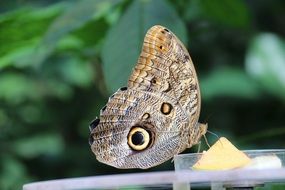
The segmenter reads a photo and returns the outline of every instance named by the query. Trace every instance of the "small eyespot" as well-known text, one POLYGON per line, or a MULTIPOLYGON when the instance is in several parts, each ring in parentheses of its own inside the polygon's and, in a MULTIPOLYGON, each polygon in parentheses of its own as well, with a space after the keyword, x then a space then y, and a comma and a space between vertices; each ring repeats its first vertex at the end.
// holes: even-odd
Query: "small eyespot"
POLYGON ((123 91, 127 90, 127 87, 121 87, 120 90, 123 91))
POLYGON ((159 47, 162 51, 163 47, 163 46, 159 46, 159 47))
POLYGON ((156 84, 157 82, 156 78, 152 78, 150 82, 153 84, 156 84))
POLYGON ((89 145, 91 146, 93 144, 94 140, 92 133, 89 137, 89 145))
POLYGON ((96 118, 90 123, 89 128, 91 132, 95 127, 97 127, 100 121, 100 119, 98 118, 96 118))
POLYGON ((142 117, 142 119, 146 120, 147 119, 151 116, 150 115, 149 113, 144 113, 142 117))
POLYGON ((173 106, 171 104, 167 103, 164 102, 161 106, 161 107, 160 111, 165 115, 169 115, 171 112, 173 108, 173 106))
POLYGON ((165 31, 163 30, 160 32, 163 34, 165 34, 165 31))
POLYGON ((149 132, 143 128, 139 127, 133 127, 130 131, 128 135, 128 139, 127 139, 129 147, 132 149, 136 151, 141 151, 145 149, 149 146, 151 138, 149 132))

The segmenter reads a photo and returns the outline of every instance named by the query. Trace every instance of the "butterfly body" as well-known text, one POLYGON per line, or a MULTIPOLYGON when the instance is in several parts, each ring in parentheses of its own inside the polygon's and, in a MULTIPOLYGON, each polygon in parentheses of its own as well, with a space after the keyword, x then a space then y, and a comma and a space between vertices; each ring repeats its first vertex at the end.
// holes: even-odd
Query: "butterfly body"
POLYGON ((160 26, 153 26, 147 33, 145 37, 141 54, 135 67, 129 79, 127 87, 122 88, 109 98, 107 105, 101 111, 100 118, 95 120, 91 125, 91 147, 98 160, 109 165, 119 168, 148 168, 159 164, 197 143, 202 135, 206 132, 208 126, 198 123, 198 119, 200 112, 200 92, 197 78, 195 70, 189 54, 184 46, 174 34, 164 27, 160 26))

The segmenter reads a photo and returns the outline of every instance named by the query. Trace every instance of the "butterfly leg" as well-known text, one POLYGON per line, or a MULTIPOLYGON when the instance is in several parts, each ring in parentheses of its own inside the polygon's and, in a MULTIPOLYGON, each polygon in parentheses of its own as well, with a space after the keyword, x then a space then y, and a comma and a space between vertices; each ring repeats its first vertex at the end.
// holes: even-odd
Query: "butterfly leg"
POLYGON ((192 128, 192 132, 191 130, 190 135, 188 141, 188 145, 187 147, 189 148, 196 144, 198 144, 200 142, 200 138, 206 134, 208 126, 207 124, 199 123, 197 123, 194 130, 192 128))

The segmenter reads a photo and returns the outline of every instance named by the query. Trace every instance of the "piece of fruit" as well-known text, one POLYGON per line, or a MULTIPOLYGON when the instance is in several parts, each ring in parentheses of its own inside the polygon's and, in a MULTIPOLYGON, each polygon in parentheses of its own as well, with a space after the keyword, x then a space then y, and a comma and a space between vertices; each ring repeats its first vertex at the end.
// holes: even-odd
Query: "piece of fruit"
POLYGON ((212 146, 211 146, 209 150, 204 153, 203 154, 199 160, 194 164, 192 168, 194 169, 201 170, 223 170, 237 168, 242 167, 249 164, 251 161, 251 159, 241 151, 236 148, 231 142, 224 137, 222 137, 212 146))

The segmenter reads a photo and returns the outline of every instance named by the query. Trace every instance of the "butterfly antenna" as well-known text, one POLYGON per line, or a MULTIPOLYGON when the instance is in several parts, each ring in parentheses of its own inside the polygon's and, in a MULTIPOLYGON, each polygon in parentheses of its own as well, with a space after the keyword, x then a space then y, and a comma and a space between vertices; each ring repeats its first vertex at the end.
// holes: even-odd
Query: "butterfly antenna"
MULTIPOLYGON (((207 131, 208 133, 215 136, 218 140, 220 143, 220 139, 219 135, 218 135, 215 133, 208 130, 207 131)), ((208 146, 210 145, 207 143, 207 139, 205 138, 205 134, 204 136, 205 140, 208 146)), ((222 143, 222 142, 221 141, 221 143, 222 143)))
POLYGON ((208 130, 207 129, 207 133, 214 135, 216 137, 217 137, 218 140, 220 138, 219 135, 218 135, 215 133, 208 130))
POLYGON ((198 153, 200 153, 201 147, 201 141, 199 141, 198 146, 197 154, 198 153))
POLYGON ((203 136, 206 143, 209 148, 210 148, 210 144, 208 142, 206 135, 204 134, 203 136))

